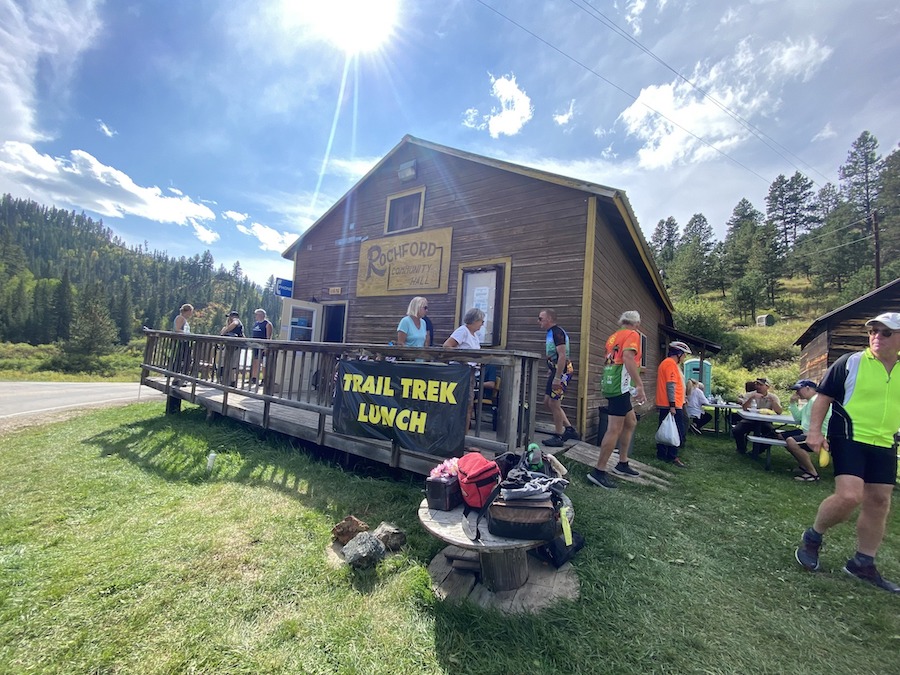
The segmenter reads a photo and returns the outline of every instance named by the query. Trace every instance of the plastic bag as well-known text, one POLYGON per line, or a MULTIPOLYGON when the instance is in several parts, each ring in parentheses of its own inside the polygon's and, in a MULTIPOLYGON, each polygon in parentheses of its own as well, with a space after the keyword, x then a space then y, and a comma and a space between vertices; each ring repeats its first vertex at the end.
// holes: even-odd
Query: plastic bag
POLYGON ((661 423, 655 437, 658 444, 674 447, 680 446, 680 437, 678 431, 677 424, 673 415, 669 414, 665 418, 661 423))

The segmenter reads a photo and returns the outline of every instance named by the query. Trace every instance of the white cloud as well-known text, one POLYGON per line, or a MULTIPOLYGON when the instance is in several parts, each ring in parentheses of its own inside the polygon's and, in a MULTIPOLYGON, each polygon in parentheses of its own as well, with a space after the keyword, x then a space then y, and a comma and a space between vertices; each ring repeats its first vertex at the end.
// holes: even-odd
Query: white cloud
POLYGON ((183 196, 184 194, 182 191, 176 188, 172 187, 167 187, 168 191, 178 196, 183 196))
POLYGON ((572 99, 569 104, 567 111, 563 113, 557 113, 553 114, 553 119, 556 124, 560 126, 565 126, 572 120, 574 113, 574 99, 572 99))
POLYGON ((498 78, 492 78, 492 94, 500 101, 500 109, 493 108, 488 120, 488 129, 492 138, 498 138, 501 134, 511 136, 516 135, 528 121, 532 118, 534 110, 530 99, 525 92, 518 87, 515 76, 511 75, 498 78))
POLYGON ((474 107, 466 110, 463 115, 463 126, 479 130, 487 128, 492 138, 497 138, 501 135, 513 136, 519 133, 524 126, 533 116, 534 110, 529 97, 517 84, 515 75, 509 75, 498 78, 491 76, 491 94, 500 102, 500 107, 493 107, 490 113, 483 115, 479 120, 479 111, 474 107))
POLYGON ((825 126, 811 139, 812 142, 823 141, 837 136, 837 132, 833 129, 831 123, 827 122, 825 126))
POLYGON ((618 158, 618 153, 614 153, 612 144, 609 144, 601 153, 601 157, 606 160, 612 160, 618 158))
POLYGON ((642 30, 641 17, 646 7, 646 0, 631 0, 627 4, 627 9, 625 17, 625 21, 629 24, 635 36, 639 36, 642 30))
POLYGON ((329 159, 328 165, 329 173, 342 178, 347 178, 355 182, 373 168, 382 158, 380 157, 370 157, 368 158, 357 158, 347 159, 333 158, 329 159))
POLYGON ((211 244, 220 239, 220 235, 213 230, 202 225, 193 219, 189 219, 189 222, 193 229, 194 233, 198 240, 208 245, 211 244))
POLYGON ((29 144, 8 140, 0 146, 0 191, 26 196, 43 203, 64 204, 87 210, 108 217, 138 216, 162 223, 189 224, 190 218, 200 221, 215 220, 215 215, 209 208, 186 197, 169 197, 158 187, 145 187, 135 184, 131 178, 123 172, 103 164, 90 154, 81 150, 72 150, 69 158, 53 157, 38 152, 29 144))
POLYGON ((252 222, 249 227, 242 224, 236 226, 237 230, 246 235, 256 238, 260 244, 259 249, 266 251, 272 251, 280 253, 290 246, 297 238, 296 234, 288 232, 280 232, 275 229, 256 222, 252 222))
POLYGON ((101 133, 110 138, 118 134, 118 132, 110 127, 100 119, 97 119, 98 127, 101 133))
POLYGON ((220 214, 225 218, 233 221, 237 223, 241 223, 245 221, 249 216, 249 214, 239 212, 231 210, 228 210, 220 214))
POLYGON ((778 78, 798 77, 803 82, 807 82, 818 69, 831 55, 832 49, 826 46, 820 45, 816 39, 810 36, 805 40, 795 42, 789 39, 784 43, 771 45, 762 51, 761 60, 766 63, 769 77, 778 78))
POLYGON ((643 144, 638 153, 641 166, 649 169, 670 167, 676 164, 707 160, 736 147, 751 137, 751 132, 724 110, 723 106, 746 120, 768 116, 777 111, 781 104, 780 95, 790 80, 799 79, 806 81, 818 70, 831 53, 831 49, 821 46, 813 37, 799 42, 789 41, 769 44, 755 51, 751 40, 746 39, 737 44, 731 57, 712 64, 698 63, 689 79, 712 97, 705 97, 684 80, 677 79, 668 83, 644 87, 636 101, 621 113, 620 118, 625 124, 628 134, 640 140, 643 144))
POLYGON ((596 138, 601 139, 610 134, 613 133, 613 129, 605 129, 601 127, 596 127, 592 133, 596 138))
POLYGON ((95 44, 95 38, 102 25, 98 16, 98 2, 87 0, 78 3, 42 2, 16 3, 4 0, 0 5, 0 97, 3 103, 0 107, 0 140, 15 140, 29 143, 48 139, 48 133, 38 128, 36 111, 43 102, 39 101, 37 82, 41 82, 57 99, 65 99, 72 73, 79 63, 80 54, 95 44))

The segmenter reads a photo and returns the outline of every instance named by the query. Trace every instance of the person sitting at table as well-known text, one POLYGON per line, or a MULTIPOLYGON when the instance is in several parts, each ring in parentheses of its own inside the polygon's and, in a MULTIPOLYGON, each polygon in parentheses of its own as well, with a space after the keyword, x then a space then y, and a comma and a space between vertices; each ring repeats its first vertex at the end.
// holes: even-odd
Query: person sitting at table
POLYGON ((712 415, 708 412, 703 410, 702 406, 706 405, 710 405, 710 401, 706 397, 703 384, 697 380, 693 379, 689 379, 686 388, 686 393, 685 410, 690 422, 690 430, 699 435, 702 433, 702 427, 712 419, 712 415))
MULTIPOLYGON (((800 475, 795 476, 795 480, 803 482, 813 482, 818 481, 820 477, 810 458, 811 449, 806 443, 806 436, 810 428, 812 405, 817 396, 816 383, 807 379, 801 379, 789 388, 794 392, 790 398, 789 409, 795 420, 800 425, 799 429, 778 432, 780 436, 785 440, 787 449, 797 461, 802 472, 800 475), (799 399, 807 400, 806 405, 801 409, 798 404, 799 399)), ((822 427, 822 434, 826 433, 831 414, 829 406, 822 427)))
MULTIPOLYGON (((783 410, 779 398, 775 393, 770 391, 771 383, 766 377, 759 377, 754 382, 756 391, 747 394, 742 404, 742 409, 748 411, 756 404, 756 410, 769 409, 777 414, 781 414, 783 410)), ((736 449, 739 454, 746 454, 747 446, 747 436, 752 433, 758 436, 776 438, 777 434, 774 427, 771 423, 745 419, 741 419, 731 430, 736 443, 736 449)))

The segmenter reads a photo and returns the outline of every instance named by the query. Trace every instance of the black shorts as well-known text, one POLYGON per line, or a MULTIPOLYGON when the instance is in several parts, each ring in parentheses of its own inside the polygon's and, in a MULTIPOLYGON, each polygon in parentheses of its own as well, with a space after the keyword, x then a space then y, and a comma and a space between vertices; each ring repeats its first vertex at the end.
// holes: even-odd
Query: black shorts
POLYGON ((806 443, 806 433, 799 429, 792 429, 794 430, 780 431, 779 434, 784 440, 791 438, 798 443, 799 447, 807 452, 812 452, 812 450, 806 443))
POLYGON ((895 449, 881 447, 841 438, 829 439, 835 475, 852 475, 862 478, 865 483, 884 484, 895 484, 897 477, 897 457, 895 449))
POLYGON ((623 417, 627 416, 633 409, 631 401, 631 393, 625 393, 607 399, 608 403, 608 415, 612 416, 623 417))

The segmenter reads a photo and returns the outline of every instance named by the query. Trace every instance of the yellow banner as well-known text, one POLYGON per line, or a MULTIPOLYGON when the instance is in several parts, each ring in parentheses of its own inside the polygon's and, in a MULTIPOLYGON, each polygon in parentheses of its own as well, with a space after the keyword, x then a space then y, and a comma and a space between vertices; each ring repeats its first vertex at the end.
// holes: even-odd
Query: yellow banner
POLYGON ((447 293, 453 227, 433 230, 425 230, 414 234, 398 235, 362 242, 361 246, 356 296, 422 295, 430 292, 443 294, 447 293))

